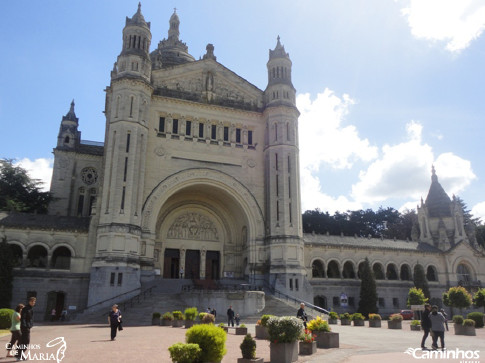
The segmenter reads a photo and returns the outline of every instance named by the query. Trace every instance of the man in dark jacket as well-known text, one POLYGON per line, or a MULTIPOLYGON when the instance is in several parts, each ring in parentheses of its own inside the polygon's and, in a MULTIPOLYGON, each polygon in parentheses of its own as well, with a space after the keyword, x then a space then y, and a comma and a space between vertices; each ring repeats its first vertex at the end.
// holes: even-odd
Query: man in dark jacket
POLYGON ((423 349, 427 349, 425 345, 425 342, 430 332, 431 326, 431 321, 429 317, 429 315, 431 311, 431 305, 429 304, 425 304, 425 309, 421 317, 421 326, 424 332, 421 343, 421 348, 423 349))
POLYGON ((297 318, 298 318, 302 319, 305 329, 307 328, 307 324, 308 318, 306 313, 304 310, 305 304, 303 303, 300 304, 300 308, 297 312, 297 318))
POLYGON ((228 326, 230 326, 234 327, 234 318, 235 314, 233 310, 232 311, 232 306, 229 306, 229 309, 227 310, 228 326))
POLYGON ((21 337, 19 347, 17 350, 16 358, 19 360, 25 360, 25 355, 24 353, 30 343, 30 330, 33 326, 33 318, 34 314, 33 307, 36 302, 36 297, 30 297, 27 305, 22 309, 21 314, 20 321, 21 337))

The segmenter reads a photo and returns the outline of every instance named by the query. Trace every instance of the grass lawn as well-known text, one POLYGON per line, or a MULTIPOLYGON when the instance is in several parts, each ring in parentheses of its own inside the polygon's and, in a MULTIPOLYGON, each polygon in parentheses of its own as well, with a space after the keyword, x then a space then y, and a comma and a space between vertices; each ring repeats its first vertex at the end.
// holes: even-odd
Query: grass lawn
POLYGON ((10 330, 8 329, 0 329, 0 337, 11 334, 10 330))

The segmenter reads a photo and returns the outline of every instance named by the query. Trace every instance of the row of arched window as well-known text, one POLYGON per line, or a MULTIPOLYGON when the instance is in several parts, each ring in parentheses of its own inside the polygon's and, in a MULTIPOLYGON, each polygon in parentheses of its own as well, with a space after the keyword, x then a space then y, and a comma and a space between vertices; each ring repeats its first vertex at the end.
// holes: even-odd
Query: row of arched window
MULTIPOLYGON (((320 260, 315 260, 312 264, 312 278, 338 278, 351 279, 360 278, 360 276, 364 266, 364 262, 361 262, 356 270, 353 262, 347 261, 343 264, 342 269, 338 262, 334 260, 329 261, 325 269, 325 264, 320 260)), ((399 269, 394 263, 390 263, 385 267, 380 263, 376 262, 371 266, 376 280, 396 280, 411 281, 413 277, 412 271, 409 265, 403 264, 399 269)), ((429 265, 425 271, 427 280, 434 282, 438 281, 438 275, 435 266, 429 265)))
POLYGON ((34 245, 28 249, 26 256, 24 257, 24 253, 21 247, 16 244, 9 244, 14 257, 14 267, 25 267, 40 268, 65 269, 70 270, 71 253, 70 249, 64 246, 60 246, 52 250, 50 257, 47 250, 43 245, 34 245))

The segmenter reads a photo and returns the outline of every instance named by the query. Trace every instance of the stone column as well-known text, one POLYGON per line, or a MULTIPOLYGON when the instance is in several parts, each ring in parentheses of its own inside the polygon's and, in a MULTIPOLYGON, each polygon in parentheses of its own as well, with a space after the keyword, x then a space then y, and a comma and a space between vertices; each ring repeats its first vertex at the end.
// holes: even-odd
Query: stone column
POLYGON ((200 270, 200 279, 203 280, 205 279, 206 261, 206 252, 205 247, 201 252, 200 270))
MULTIPOLYGON (((183 278, 186 278, 186 274, 187 272, 185 268, 185 252, 186 252, 185 248, 181 248, 180 251, 179 269, 180 272, 180 268, 183 268, 184 270, 184 274, 183 278)), ((180 273, 179 276, 180 278, 180 273)))

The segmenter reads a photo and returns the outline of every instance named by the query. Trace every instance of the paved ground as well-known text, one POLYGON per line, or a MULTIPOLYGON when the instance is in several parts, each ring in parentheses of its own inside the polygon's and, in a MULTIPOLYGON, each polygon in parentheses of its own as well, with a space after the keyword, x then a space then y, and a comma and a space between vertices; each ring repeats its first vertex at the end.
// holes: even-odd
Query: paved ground
MULTIPOLYGON (((58 337, 63 337, 68 345, 62 363, 100 362, 104 363, 139 362, 170 362, 168 347, 176 342, 183 342, 186 330, 182 328, 177 328, 154 326, 126 326, 115 341, 110 341, 108 325, 44 325, 33 327, 31 342, 34 346, 31 350, 31 361, 42 361, 42 358, 51 358, 54 362, 58 346, 51 348, 46 348, 46 343, 58 337)), ((318 349, 317 354, 312 356, 299 356, 298 362, 341 362, 345 363, 390 362, 394 363, 409 362, 416 362, 416 358, 404 352, 410 348, 419 348, 422 333, 410 331, 409 322, 404 322, 402 330, 388 330, 385 321, 382 328, 375 328, 332 325, 333 331, 340 333, 340 349, 318 349)), ((477 329, 476 337, 454 336, 452 330, 445 335, 446 347, 451 351, 456 349, 480 351, 480 359, 425 359, 424 362, 485 362, 485 329, 477 329)), ((236 362, 241 355, 239 346, 243 338, 230 333, 227 337, 226 345, 228 352, 221 362, 236 362)), ((269 341, 257 340, 257 356, 263 357, 265 362, 270 362, 269 341)), ((0 343, 3 347, 9 340, 9 336, 2 336, 0 343)), ((16 361, 12 359, 1 358, 0 363, 16 361)), ((254 336, 254 325, 248 325, 249 330, 254 336)), ((431 339, 426 344, 431 346, 431 339)))

